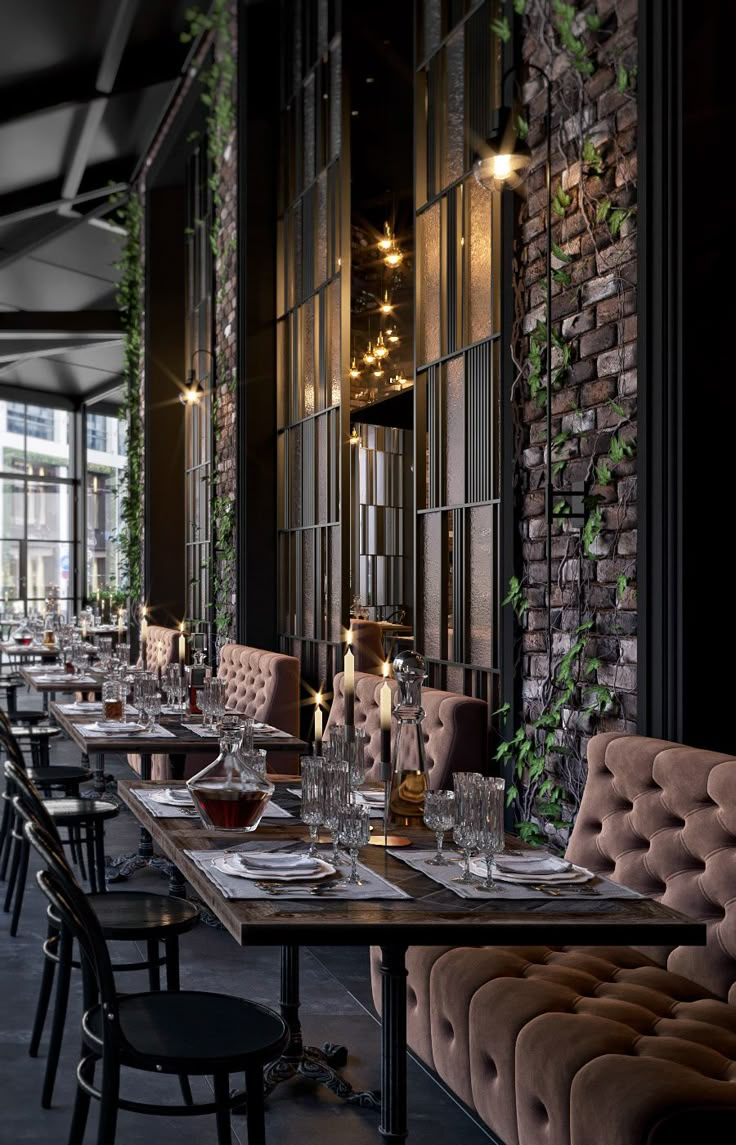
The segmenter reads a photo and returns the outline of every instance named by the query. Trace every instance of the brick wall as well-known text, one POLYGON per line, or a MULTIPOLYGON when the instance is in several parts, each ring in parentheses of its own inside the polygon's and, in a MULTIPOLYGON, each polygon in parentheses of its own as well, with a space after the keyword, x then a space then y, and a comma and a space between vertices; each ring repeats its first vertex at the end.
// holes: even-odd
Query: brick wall
POLYGON ((567 461, 553 481, 558 488, 581 480, 601 511, 601 529, 592 546, 593 560, 584 557, 580 529, 567 522, 553 523, 549 537, 544 505, 547 474, 546 409, 531 398, 528 381, 530 336, 538 322, 546 322, 545 261, 546 243, 545 132, 545 81, 530 69, 523 94, 528 107, 529 143, 532 155, 527 201, 522 208, 518 259, 516 359, 521 371, 516 388, 519 495, 524 590, 530 606, 523 620, 522 689, 526 722, 538 716, 546 694, 548 609, 552 608, 554 662, 570 647, 580 620, 593 620, 585 661, 601 661, 586 679, 614 689, 616 708, 597 720, 572 718, 578 729, 573 737, 580 782, 587 738, 594 729, 636 731, 636 613, 637 485, 635 453, 636 417, 636 150, 637 108, 631 70, 636 60, 636 0, 600 0, 587 11, 597 10, 601 27, 591 34, 579 17, 573 29, 584 41, 595 69, 586 79, 574 69, 571 57, 534 7, 523 21, 522 56, 552 76, 552 189, 561 185, 572 201, 561 217, 552 214, 552 239, 571 261, 553 260, 571 279, 552 285, 552 326, 561 343, 553 353, 553 371, 563 364, 564 345, 569 346, 570 366, 552 388, 552 436, 564 435, 552 452, 552 462, 567 461), (615 463, 608 457, 611 479, 603 484, 596 476, 596 463, 609 454, 613 436, 633 451, 615 463), (584 137, 596 147, 604 170, 597 176, 580 156, 584 137), (547 545, 552 551, 552 593, 547 595, 547 545), (610 200, 605 221, 595 222, 599 206, 610 200), (617 208, 631 212, 618 228, 617 208))

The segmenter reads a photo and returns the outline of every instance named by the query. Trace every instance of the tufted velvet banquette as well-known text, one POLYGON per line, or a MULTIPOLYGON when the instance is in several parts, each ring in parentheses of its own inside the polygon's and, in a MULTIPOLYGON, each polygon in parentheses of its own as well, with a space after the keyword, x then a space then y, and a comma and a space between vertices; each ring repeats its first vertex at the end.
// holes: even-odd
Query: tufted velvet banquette
POLYGON ((146 670, 153 671, 163 668, 170 663, 177 661, 178 657, 178 641, 180 633, 178 629, 155 625, 149 625, 146 644, 146 670))
MULTIPOLYGON (((611 733, 594 737, 589 744, 587 786, 566 855, 574 861, 632 887, 708 924, 708 946, 640 951, 632 948, 419 948, 408 951, 408 1028, 410 1045, 507 1145, 683 1145, 696 1140, 721 1145, 736 1140, 736 758, 655 739, 611 733)), ((377 952, 373 950, 374 996, 379 1003, 377 952)))
MULTIPOLYGON (((299 662, 296 658, 282 654, 235 644, 227 644, 221 650, 217 677, 225 681, 228 708, 274 726, 295 736, 299 734, 299 662)), ((269 754, 268 767, 274 771, 297 772, 299 759, 293 758, 291 753, 276 752, 269 754)), ((210 758, 203 753, 188 755, 184 765, 184 778, 194 775, 217 755, 214 749, 210 758)), ((156 754, 152 758, 152 778, 158 780, 172 777, 169 756, 156 754)), ((138 757, 129 757, 129 761, 138 771, 140 762, 138 757)))
MULTIPOLYGON (((423 691, 423 704, 426 714, 423 724, 427 762, 431 788, 436 789, 451 785, 452 772, 460 770, 481 770, 486 757, 487 706, 483 701, 462 695, 425 687, 423 691)), ((365 756, 369 780, 377 776, 380 745, 379 693, 384 680, 371 673, 355 672, 354 726, 366 730, 365 756)), ((341 724, 344 718, 343 672, 334 677, 334 696, 326 730, 336 723, 341 724)), ((395 680, 388 680, 394 695, 398 686, 395 680)))

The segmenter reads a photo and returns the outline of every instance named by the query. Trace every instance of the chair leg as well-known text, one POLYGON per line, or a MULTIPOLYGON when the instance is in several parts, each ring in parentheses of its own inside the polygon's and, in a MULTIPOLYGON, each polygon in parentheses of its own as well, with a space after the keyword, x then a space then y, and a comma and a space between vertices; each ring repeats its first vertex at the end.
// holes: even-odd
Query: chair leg
POLYGON ((92 894, 98 894, 96 858, 94 844, 94 837, 95 825, 89 824, 83 829, 84 833, 84 844, 86 848, 87 855, 88 875, 90 890, 92 894))
POLYGON ((165 939, 164 943, 166 962, 166 971, 167 989, 170 991, 179 991, 180 987, 179 944, 178 936, 174 935, 165 939))
POLYGON ((119 1062, 112 1052, 108 1050, 103 1057, 100 1105, 97 1141, 97 1145, 114 1145, 119 1096, 120 1070, 119 1062))
POLYGON ((229 1074, 218 1073, 213 1076, 216 1108, 217 1145, 232 1145, 231 1120, 229 1105, 229 1074))
POLYGON ((62 928, 59 937, 59 958, 55 1000, 41 1103, 43 1108, 47 1109, 51 1108, 54 1087, 62 1043, 68 1003, 70 985, 72 954, 72 937, 66 929, 62 928))
POLYGON ((6 875, 9 855, 12 839, 11 835, 13 814, 12 813, 12 807, 9 798, 3 798, 3 805, 2 820, 0 824, 0 879, 4 880, 6 875))
POLYGON ((24 898, 28 869, 30 850, 30 845, 24 837, 19 843, 20 856, 19 860, 10 930, 10 937, 17 937, 21 910, 24 898))
MULTIPOLYGON (((75 1097, 75 1101, 68 1139, 68 1145, 82 1145, 87 1121, 91 1098, 78 1083, 75 1097)), ((80 1065, 77 1072, 82 1074, 87 1082, 93 1083, 95 1059, 91 1058, 83 1062, 86 1047, 82 1046, 80 1057, 80 1065)))
POLYGON ((263 1067, 253 1065, 246 1068, 247 1110, 247 1133, 248 1145, 265 1145, 265 1108, 263 1067))
POLYGON ((99 823, 94 825, 94 851, 96 871, 96 877, 98 893, 107 892, 104 838, 104 823, 99 823))
POLYGON ((29 1056, 37 1057, 45 1023, 55 975, 56 962, 46 951, 54 944, 58 952, 59 941, 59 930, 49 923, 46 941, 44 945, 44 962, 40 987, 29 1048, 29 1056))
POLYGON ((160 966, 158 965, 159 953, 159 948, 158 939, 147 939, 147 951, 149 986, 150 990, 158 992, 161 988, 160 971, 160 966))
POLYGON ((21 840, 14 835, 12 841, 12 847, 5 899, 3 908, 6 913, 10 913, 14 893, 20 858, 21 840))

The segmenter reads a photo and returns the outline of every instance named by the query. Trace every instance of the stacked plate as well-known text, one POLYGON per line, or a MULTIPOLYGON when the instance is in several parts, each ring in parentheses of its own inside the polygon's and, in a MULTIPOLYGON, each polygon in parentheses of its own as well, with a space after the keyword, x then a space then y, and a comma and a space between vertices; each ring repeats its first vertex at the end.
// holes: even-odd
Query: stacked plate
POLYGON ((151 800, 165 805, 191 807, 194 803, 191 793, 185 786, 181 788, 165 788, 161 790, 155 790, 148 793, 151 800))
MULTIPOLYGON (((563 858, 544 852, 532 851, 516 855, 500 854, 495 857, 494 877, 500 881, 519 884, 556 885, 586 882, 595 877, 593 873, 575 865, 563 858)), ((471 861, 471 872, 484 877, 486 872, 486 864, 484 859, 476 858, 471 861)))
POLYGON ((145 731, 145 726, 139 723, 109 720, 100 720, 88 725, 89 730, 94 734, 109 735, 126 736, 139 734, 145 731))
POLYGON ((321 879, 335 874, 335 867, 321 859, 298 854, 271 852, 251 852, 249 853, 224 853, 213 858, 212 864, 215 869, 225 874, 255 880, 267 880, 292 881, 321 879))

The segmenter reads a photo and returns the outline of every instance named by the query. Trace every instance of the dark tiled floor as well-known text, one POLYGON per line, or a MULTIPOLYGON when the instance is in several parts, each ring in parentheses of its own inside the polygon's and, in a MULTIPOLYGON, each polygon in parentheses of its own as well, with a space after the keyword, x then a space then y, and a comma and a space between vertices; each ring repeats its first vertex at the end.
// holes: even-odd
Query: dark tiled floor
MULTIPOLYGON (((40 948, 45 929, 45 904, 30 878, 18 938, 9 938, 7 916, 0 917, 0 1082, 3 1098, 0 1120, 0 1145, 62 1144, 66 1139, 74 1090, 74 1073, 80 1005, 77 975, 53 1109, 43 1112, 39 1100, 45 1058, 31 1059, 27 1051, 42 957, 40 948)), ((372 1008, 366 948, 315 948, 302 951, 302 1017, 306 1044, 321 1044, 325 1041, 347 1043, 350 1057, 344 1073, 356 1088, 378 1089, 380 1083, 379 1030, 372 1008)), ((348 1145, 375 1145, 379 1140, 377 1115, 342 1104, 328 1092, 296 1078, 274 1092, 267 1106, 267 1132, 270 1145, 323 1145, 336 1141, 348 1145)), ((276 1007, 279 993, 279 951, 274 948, 241 950, 227 933, 200 925, 182 939, 182 986, 233 993, 276 1007)), ((415 1145, 431 1145, 450 1136, 456 1145, 487 1145, 489 1138, 419 1065, 409 1062, 410 1141, 415 1145)), ((207 1145, 217 1139, 212 1118, 153 1118, 122 1112, 118 1126, 117 1145, 139 1145, 143 1139, 159 1145, 207 1145)), ((124 1078, 123 1092, 153 1101, 179 1100, 178 1089, 168 1079, 137 1073, 124 1078)), ((125 808, 108 826, 107 849, 110 854, 137 848, 137 825, 125 808)), ((126 886, 166 892, 166 882, 158 875, 138 872, 126 886)), ((54 762, 78 762, 77 750, 67 742, 56 741, 54 762)), ((146 988, 142 975, 125 974, 122 989, 146 988)), ((123 760, 108 758, 108 770, 123 776, 131 774, 123 760)), ((246 1142, 244 1119, 235 1117, 235 1141, 246 1142)), ((92 1118, 85 1141, 95 1140, 92 1118)), ((208 1084, 200 1081, 199 1092, 208 1084)))

